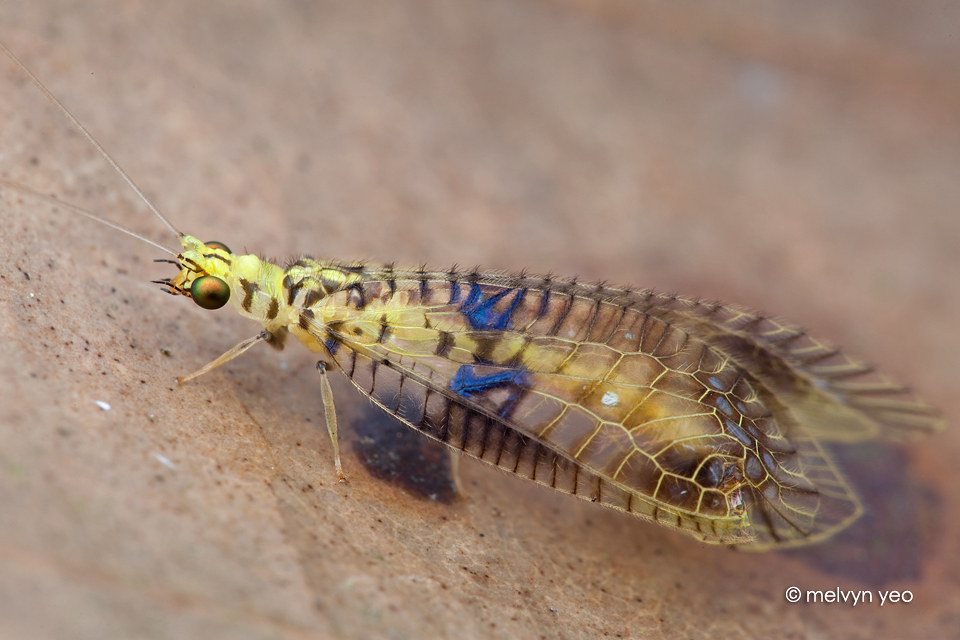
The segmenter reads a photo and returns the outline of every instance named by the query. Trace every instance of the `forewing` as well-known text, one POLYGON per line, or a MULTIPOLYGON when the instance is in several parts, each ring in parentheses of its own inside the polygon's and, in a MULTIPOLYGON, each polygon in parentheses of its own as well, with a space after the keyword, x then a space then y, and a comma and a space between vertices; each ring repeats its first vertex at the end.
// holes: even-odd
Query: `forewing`
POLYGON ((746 366, 712 343, 724 332, 703 318, 674 323, 644 305, 648 295, 546 280, 492 275, 390 271, 388 277, 371 277, 360 289, 333 294, 308 329, 322 335, 338 364, 363 393, 410 425, 472 455, 548 485, 694 533, 709 541, 777 546, 800 544, 826 537, 859 515, 857 498, 802 421, 810 416, 795 409, 757 365, 746 366))

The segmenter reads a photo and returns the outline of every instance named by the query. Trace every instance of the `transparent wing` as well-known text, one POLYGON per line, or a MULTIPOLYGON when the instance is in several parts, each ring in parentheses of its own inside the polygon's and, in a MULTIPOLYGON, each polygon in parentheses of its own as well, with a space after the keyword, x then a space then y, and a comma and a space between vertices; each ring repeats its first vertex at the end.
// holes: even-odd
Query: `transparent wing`
POLYGON ((826 441, 851 442, 877 437, 902 440, 944 429, 945 422, 936 409, 926 403, 909 389, 868 365, 811 336, 798 326, 734 306, 709 303, 687 298, 644 292, 638 307, 701 338, 759 379, 789 405, 808 434, 826 441))
POLYGON ((882 432, 878 418, 840 396, 836 388, 817 384, 810 365, 801 370, 791 364, 802 339, 789 338, 794 348, 765 348, 763 337, 751 337, 762 321, 736 323, 727 307, 708 307, 670 297, 658 307, 649 294, 540 279, 494 275, 390 271, 388 278, 367 280, 360 289, 332 294, 306 328, 324 340, 339 365, 361 391, 406 423, 454 447, 536 481, 697 535, 711 542, 750 543, 760 547, 805 544, 831 535, 860 515, 858 499, 817 440, 831 425, 809 424, 848 412, 855 416, 837 429, 861 437, 882 432))

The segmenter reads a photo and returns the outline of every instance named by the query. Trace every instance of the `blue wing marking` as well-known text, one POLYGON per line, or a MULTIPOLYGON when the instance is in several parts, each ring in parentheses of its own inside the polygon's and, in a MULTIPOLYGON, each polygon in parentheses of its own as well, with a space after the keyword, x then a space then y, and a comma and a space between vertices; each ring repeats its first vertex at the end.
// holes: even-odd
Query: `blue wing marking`
POLYGON ((512 314, 524 297, 525 289, 506 289, 486 298, 483 297, 483 292, 479 284, 472 282, 469 295, 460 308, 460 312, 467 318, 474 330, 505 330, 510 328, 510 321, 512 314), (506 310, 496 310, 496 304, 511 294, 515 296, 506 310))

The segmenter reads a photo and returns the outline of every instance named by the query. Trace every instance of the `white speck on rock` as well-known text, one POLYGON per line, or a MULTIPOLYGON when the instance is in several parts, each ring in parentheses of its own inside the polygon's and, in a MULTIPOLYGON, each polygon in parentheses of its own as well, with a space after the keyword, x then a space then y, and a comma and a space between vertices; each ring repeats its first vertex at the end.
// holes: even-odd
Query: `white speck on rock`
POLYGON ((166 457, 159 453, 153 453, 154 457, 162 464, 172 470, 176 469, 175 465, 166 457))

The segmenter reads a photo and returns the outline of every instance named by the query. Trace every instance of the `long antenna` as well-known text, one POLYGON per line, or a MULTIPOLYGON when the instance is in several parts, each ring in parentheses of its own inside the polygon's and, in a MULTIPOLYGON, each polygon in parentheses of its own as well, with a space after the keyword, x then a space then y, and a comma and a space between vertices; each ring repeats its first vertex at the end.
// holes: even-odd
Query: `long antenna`
MULTIPOLYGON (((81 124, 20 60, 0 41, 0 48, 30 79, 47 98, 90 143, 127 183, 150 209, 179 239, 185 235, 175 228, 159 211, 127 174, 86 129, 81 124)), ((103 222, 105 221, 85 212, 84 215, 103 222)), ((127 230, 107 222, 108 225, 123 231, 127 230)), ((135 233, 127 232, 137 237, 135 233)))
POLYGON ((56 205, 60 206, 133 237, 176 257, 178 253, 163 246, 121 225, 96 215, 82 208, 60 199, 53 195, 44 194, 22 185, 0 178, 0 186, 23 192, 30 196, 44 200, 48 200, 56 205))

